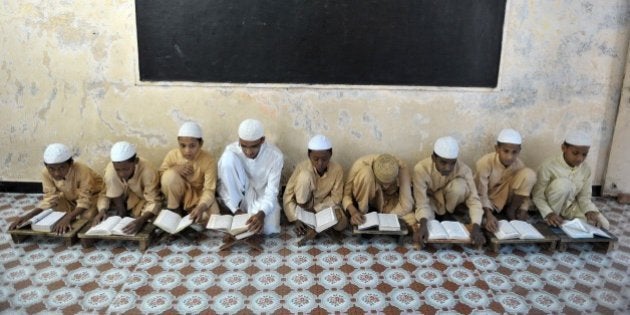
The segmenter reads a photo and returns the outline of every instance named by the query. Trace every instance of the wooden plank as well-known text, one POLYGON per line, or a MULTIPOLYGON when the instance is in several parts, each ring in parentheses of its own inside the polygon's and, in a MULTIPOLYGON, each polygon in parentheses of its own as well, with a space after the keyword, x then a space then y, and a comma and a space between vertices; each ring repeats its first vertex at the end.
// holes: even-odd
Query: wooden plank
POLYGON ((77 235, 80 230, 88 223, 88 219, 77 219, 72 223, 70 231, 66 232, 65 234, 59 235, 53 232, 47 232, 35 231, 30 228, 30 226, 20 229, 9 230, 8 232, 11 236, 15 244, 19 243, 25 239, 30 236, 39 236, 53 238, 58 238, 62 239, 67 246, 73 245, 77 240, 77 235))
POLYGON ((153 232, 156 227, 151 223, 146 223, 142 230, 134 235, 87 235, 85 234, 90 227, 91 226, 87 225, 78 233, 78 238, 81 239, 81 242, 84 247, 91 247, 96 240, 104 239, 111 240, 116 240, 138 242, 138 245, 141 251, 145 251, 151 241, 153 237, 153 232))
POLYGON ((609 231, 603 228, 600 228, 606 233, 612 237, 608 238, 597 236, 590 238, 573 238, 568 235, 560 228, 554 227, 550 227, 550 229, 559 239, 558 250, 562 251, 566 250, 569 244, 576 243, 576 244, 583 243, 595 243, 596 247, 600 245, 606 249, 606 253, 614 248, 614 245, 618 242, 618 238, 609 231))
POLYGON ((551 251, 555 250, 558 242, 559 238, 548 226, 547 224, 540 222, 532 225, 546 238, 542 239, 507 239, 501 240, 497 238, 493 233, 487 232, 486 235, 490 240, 490 244, 492 252, 498 252, 501 245, 516 244, 548 244, 547 250, 551 251))
POLYGON ((379 231, 377 227, 372 228, 363 230, 359 230, 357 226, 353 226, 353 235, 388 235, 397 236, 398 242, 401 247, 404 243, 404 238, 409 232, 406 224, 399 220, 401 228, 401 231, 379 231))

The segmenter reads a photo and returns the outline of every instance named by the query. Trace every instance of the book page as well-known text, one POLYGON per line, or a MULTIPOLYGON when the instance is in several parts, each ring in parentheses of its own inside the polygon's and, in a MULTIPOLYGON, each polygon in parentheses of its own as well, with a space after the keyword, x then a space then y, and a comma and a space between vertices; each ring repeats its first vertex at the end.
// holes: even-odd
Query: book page
POLYGON ((382 231, 400 231, 400 223, 399 223, 397 215, 393 214, 386 214, 380 213, 378 214, 379 220, 379 230, 382 231))
POLYGON ((448 239, 448 234, 442 225, 441 225, 439 221, 435 220, 431 220, 427 222, 427 227, 429 234, 428 240, 432 240, 443 239, 448 239))
POLYGON ((92 227, 84 234, 89 235, 111 235, 111 232, 116 225, 120 222, 121 218, 122 217, 116 216, 110 216, 100 223, 95 226, 92 227))
POLYGON ((565 221, 561 226, 561 229, 568 235, 573 238, 592 238, 593 234, 589 231, 581 220, 577 218, 569 221, 565 221))
POLYGON ((209 229, 219 230, 220 231, 227 232, 230 230, 232 223, 233 216, 231 215, 222 215, 212 214, 207 224, 206 228, 209 229))
POLYGON ((136 220, 134 219, 136 218, 128 217, 123 217, 125 218, 121 218, 121 219, 111 230, 113 235, 135 235, 135 233, 133 234, 128 234, 123 231, 124 228, 130 223, 136 220))
POLYGON ((374 212, 370 212, 364 215, 365 221, 364 223, 358 226, 358 229, 361 230, 367 229, 379 225, 378 213, 374 212))
POLYGON ((174 234, 178 232, 177 229, 178 225, 182 218, 176 213, 167 209, 163 209, 154 221, 153 224, 158 227, 171 234, 174 234))
POLYGON ((190 220, 190 213, 182 218, 181 219, 178 223, 176 228, 176 232, 174 233, 177 233, 189 226, 194 222, 191 218, 190 220))
POLYGON ((502 220, 498 221, 498 227, 496 233, 495 231, 495 235, 499 240, 512 239, 517 239, 519 238, 521 234, 506 220, 502 220))
POLYGON ((544 239, 544 237, 534 226, 527 222, 519 220, 514 220, 510 222, 511 224, 514 228, 520 235, 519 239, 544 239))
POLYGON ((463 224, 459 222, 455 221, 442 221, 444 222, 440 222, 447 232, 449 236, 449 239, 458 240, 466 240, 470 239, 469 233, 463 224))
POLYGON ((601 229, 588 223, 585 223, 587 228, 591 234, 607 238, 611 238, 610 235, 605 232, 601 229))
POLYGON ((247 214, 243 214, 235 215, 232 220, 232 224, 230 230, 231 235, 236 235, 244 232, 248 230, 248 227, 247 222, 251 216, 250 214, 246 213, 247 214))
POLYGON ((45 217, 38 222, 34 224, 32 224, 32 230, 36 231, 49 232, 51 231, 53 226, 66 215, 66 212, 54 211, 50 213, 45 217))
POLYGON ((317 233, 319 233, 337 224, 338 222, 334 209, 331 206, 320 211, 315 214, 317 225, 315 229, 317 233))
POLYGON ((317 221, 315 213, 311 213, 311 212, 305 210, 298 206, 297 208, 296 206, 296 213, 297 219, 312 228, 316 228, 317 226, 317 221))

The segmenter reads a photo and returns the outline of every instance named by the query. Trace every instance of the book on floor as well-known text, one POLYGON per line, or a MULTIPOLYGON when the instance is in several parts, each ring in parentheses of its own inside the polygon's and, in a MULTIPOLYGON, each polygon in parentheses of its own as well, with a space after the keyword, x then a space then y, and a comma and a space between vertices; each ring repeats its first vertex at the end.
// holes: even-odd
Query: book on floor
POLYGON ((131 217, 110 216, 106 219, 97 225, 90 228, 84 235, 134 235, 136 234, 130 234, 124 233, 123 229, 131 222, 132 222, 136 219, 131 217))
POLYGON ((16 228, 17 229, 39 222, 41 220, 53 211, 53 210, 54 209, 51 208, 43 210, 40 213, 25 221, 18 225, 16 228))
POLYGON ((167 209, 162 209, 156 218, 153 222, 154 225, 171 234, 175 234, 181 231, 192 224, 193 222, 190 218, 190 214, 182 217, 178 214, 172 211, 167 209))
POLYGON ((510 221, 504 220, 499 220, 497 230, 494 235, 500 240, 515 239, 544 239, 544 237, 534 226, 527 222, 520 220, 514 220, 510 221))
POLYGON ((316 213, 310 212, 305 210, 298 206, 296 210, 297 219, 313 229, 318 233, 319 233, 337 224, 338 222, 334 209, 331 207, 326 208, 316 213))
POLYGON ((248 231, 248 227, 247 222, 251 216, 251 214, 245 213, 246 214, 230 215, 222 215, 212 214, 206 226, 207 229, 211 229, 216 230, 233 235, 237 239, 242 239, 250 236, 255 233, 248 231))
POLYGON ((47 232, 51 232, 56 223, 63 218, 66 214, 66 212, 56 211, 50 211, 45 215, 37 220, 37 222, 31 224, 31 229, 34 231, 47 232))
POLYGON ((368 229, 374 227, 378 227, 378 231, 401 231, 401 227, 396 214, 387 214, 374 212, 370 212, 364 215, 365 221, 364 223, 358 226, 358 230, 363 230, 368 229))
POLYGON ((443 221, 431 220, 427 223, 429 235, 428 240, 470 240, 470 235, 464 224, 456 221, 443 221))
POLYGON ((611 236, 605 232, 603 230, 588 223, 582 219, 577 218, 569 221, 566 221, 561 225, 561 229, 568 235, 573 238, 593 238, 596 236, 607 238, 611 238, 611 236))

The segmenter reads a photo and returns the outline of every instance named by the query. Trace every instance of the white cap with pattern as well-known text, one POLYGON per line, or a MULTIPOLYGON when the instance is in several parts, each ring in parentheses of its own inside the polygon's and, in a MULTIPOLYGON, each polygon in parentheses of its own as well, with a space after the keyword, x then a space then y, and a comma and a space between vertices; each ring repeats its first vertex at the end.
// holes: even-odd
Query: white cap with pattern
POLYGON ((592 143, 591 138, 589 134, 583 131, 579 130, 573 130, 566 135, 565 142, 568 144, 576 146, 591 146, 592 143))
POLYGON ((501 130, 497 138, 497 142, 502 143, 515 144, 519 145, 522 144, 522 138, 519 132, 513 129, 507 128, 502 130, 501 130))
POLYGON ((447 137, 442 137, 436 140, 435 144, 433 149, 434 153, 443 158, 448 159, 456 159, 458 156, 458 152, 459 150, 457 141, 451 136, 445 136, 447 137))
POLYGON ((238 131, 239 138, 246 141, 255 141, 263 137, 264 137, 264 129, 262 124, 259 120, 251 119, 245 119, 240 125, 238 131))
POLYGON ((47 146, 45 150, 43 158, 46 164, 54 164, 61 163, 67 161, 72 157, 72 153, 69 148, 65 145, 60 143, 54 143, 47 146))
POLYGON ((136 153, 135 146, 125 141, 121 141, 114 144, 111 149, 110 155, 112 162, 119 162, 126 161, 133 157, 136 153))
POLYGON ((332 149, 332 144, 330 140, 326 137, 323 135, 320 134, 313 136, 310 140, 308 144, 308 149, 313 150, 327 150, 332 149))
POLYGON ((195 122, 185 122, 180 128, 178 133, 178 137, 185 137, 198 138, 203 138, 203 133, 201 128, 200 125, 195 122))

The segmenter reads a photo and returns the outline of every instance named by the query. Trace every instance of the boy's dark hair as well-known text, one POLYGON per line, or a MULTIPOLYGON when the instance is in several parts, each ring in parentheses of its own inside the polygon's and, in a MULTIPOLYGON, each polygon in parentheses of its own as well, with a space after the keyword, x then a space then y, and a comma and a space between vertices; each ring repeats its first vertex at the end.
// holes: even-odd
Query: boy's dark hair
POLYGON ((123 161, 118 161, 121 162, 136 162, 137 156, 137 154, 134 154, 133 156, 128 159, 123 161))
MULTIPOLYGON (((326 150, 324 150, 328 152, 332 155, 333 150, 331 149, 333 148, 326 150)), ((310 156, 310 153, 314 150, 308 149, 308 151, 307 155, 310 156)))
POLYGON ((67 164, 65 163, 72 164, 74 161, 72 157, 67 160, 63 162, 57 163, 48 163, 44 162, 45 165, 56 164, 67 164))
MULTIPOLYGON (((186 138, 191 138, 196 139, 199 143, 203 143, 203 138, 196 138, 192 137, 188 137, 186 138)), ((182 137, 178 136, 177 139, 178 137, 178 139, 182 137)))

